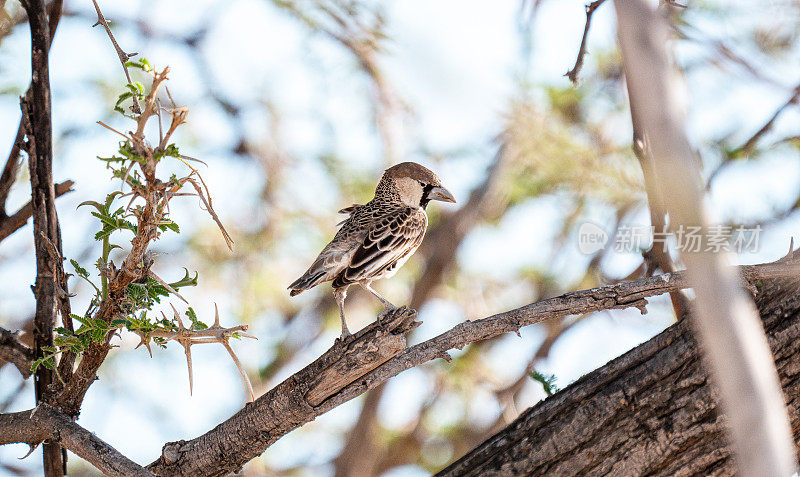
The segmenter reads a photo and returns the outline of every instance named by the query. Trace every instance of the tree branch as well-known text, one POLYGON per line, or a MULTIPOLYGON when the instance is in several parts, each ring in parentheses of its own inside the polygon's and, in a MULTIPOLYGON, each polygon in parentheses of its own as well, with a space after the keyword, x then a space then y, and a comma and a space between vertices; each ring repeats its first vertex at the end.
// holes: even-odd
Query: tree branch
POLYGON ((62 445, 94 466, 106 475, 113 476, 152 476, 153 474, 124 456, 111 446, 72 420, 65 414, 46 404, 40 404, 37 408, 21 412, 0 414, 0 445, 15 443, 26 443, 33 448, 47 439, 62 445))
MULTIPOLYGON (((718 393, 702 360, 700 343, 693 337, 690 320, 685 320, 668 328, 651 339, 579 379, 564 389, 526 410, 515 420, 436 474, 441 476, 516 475, 538 476, 565 475, 598 476, 617 475, 655 476, 698 475, 737 476, 737 463, 725 432, 727 418, 720 406, 718 393)), ((800 378, 797 370, 800 354, 797 344, 800 337, 800 281, 797 276, 790 279, 765 280, 758 284, 756 300, 768 337, 792 419, 795 443, 800 444, 800 378)))
POLYGON ((775 122, 782 113, 789 107, 797 103, 800 98, 800 85, 797 85, 792 92, 792 94, 786 102, 776 109, 776 110, 766 123, 751 137, 749 138, 741 148, 742 154, 746 156, 750 155, 761 137, 771 130, 775 122))
POLYGON ((33 350, 19 342, 15 334, 3 328, 0 328, 0 359, 14 364, 22 375, 25 380, 32 374, 31 365, 35 358, 33 350))
MULTIPOLYGON (((20 160, 21 146, 25 135, 24 122, 24 117, 20 121, 16 135, 9 155, 0 177, 0 218, 6 217, 6 201, 12 185, 15 182, 18 170, 21 164, 20 160)), ((49 44, 52 45, 53 40, 62 12, 63 0, 53 0, 48 7, 48 16, 49 44)), ((30 85, 25 95, 26 99, 30 94, 30 85)))
MULTIPOLYGON (((633 133, 632 144, 632 149, 639 162, 643 176, 652 226, 655 234, 665 234, 667 230, 666 218, 667 214, 662 191, 655 175, 655 163, 642 126, 639 122, 635 104, 631 103, 630 107, 633 133)), ((663 273, 669 273, 676 270, 675 265, 667 249, 666 241, 658 242, 654 239, 651 249, 643 254, 645 261, 645 274, 651 274, 659 267, 663 273)), ((683 292, 679 290, 670 293, 670 298, 677 320, 683 319, 689 311, 689 300, 683 292)))
POLYGON ((21 162, 20 158, 21 146, 24 136, 24 128, 22 120, 21 120, 8 158, 0 176, 0 218, 5 218, 7 214, 6 211, 6 201, 11 188, 15 181, 21 162))
MULTIPOLYGON (((122 50, 112 34, 109 24, 103 15, 96 0, 92 0, 97 14, 97 22, 92 26, 102 25, 106 32, 115 49, 123 68, 128 84, 133 84, 128 68, 126 64, 136 53, 129 54, 122 50)), ((134 95, 132 99, 133 106, 132 107, 133 112, 138 115, 142 112, 137 99, 134 95)))
MULTIPOLYGON (((49 78, 49 50, 51 39, 50 28, 43 0, 26 0, 23 5, 28 15, 31 35, 31 65, 32 77, 29 95, 21 102, 24 129, 27 140, 25 147, 28 157, 32 193, 31 204, 37 273, 34 289, 36 300, 36 313, 34 319, 34 352, 37 359, 44 356, 44 347, 53 347, 53 332, 59 309, 69 314, 61 305, 66 299, 66 280, 61 260, 53 256, 53 248, 60 259, 61 251, 61 237, 55 205, 55 193, 52 174, 52 145, 51 96, 49 78)), ((45 442, 43 456, 44 472, 47 477, 62 476, 65 472, 65 459, 59 445, 45 442)), ((52 391, 49 386, 53 383, 53 371, 42 365, 36 372, 34 385, 37 403, 49 402, 52 391)), ((65 318, 65 326, 70 326, 65 318)))
POLYGON ((583 66, 584 58, 586 53, 587 39, 591 24, 593 14, 596 9, 606 1, 604 0, 595 0, 585 6, 586 14, 586 22, 580 45, 575 64, 572 69, 567 72, 564 76, 568 77, 574 86, 578 86, 578 77, 583 66))
MULTIPOLYGON (((486 340, 549 319, 607 309, 645 308, 646 298, 688 287, 690 282, 684 272, 674 272, 641 280, 570 293, 478 320, 465 322, 440 335, 406 349, 403 334, 417 325, 414 313, 403 309, 384 319, 385 330, 374 323, 358 333, 351 342, 343 343, 338 341, 322 356, 205 434, 192 440, 166 443, 159 458, 147 468, 159 475, 222 475, 236 470, 265 450, 280 437, 338 406, 379 385, 398 373, 437 358, 448 358, 447 351, 456 348, 460 349, 472 342, 486 340), (346 370, 346 376, 338 375, 333 370, 346 370)), ((773 263, 740 267, 739 271, 744 278, 752 283, 766 278, 796 276, 800 271, 800 259, 792 255, 773 263)))
MULTIPOLYGON (((33 212, 32 202, 28 202, 16 212, 10 216, 4 217, 0 216, 0 242, 19 229, 26 225, 33 212)), ((73 181, 68 180, 57 184, 54 187, 56 198, 72 191, 73 181)))

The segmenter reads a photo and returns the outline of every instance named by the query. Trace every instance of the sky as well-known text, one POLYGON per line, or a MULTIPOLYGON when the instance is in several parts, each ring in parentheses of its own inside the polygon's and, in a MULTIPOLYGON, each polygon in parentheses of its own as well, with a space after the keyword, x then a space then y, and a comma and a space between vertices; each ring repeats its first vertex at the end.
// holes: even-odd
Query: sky
MULTIPOLYGON (((123 48, 145 55, 153 65, 171 65, 170 90, 178 103, 190 105, 189 124, 179 138, 188 154, 209 163, 203 173, 223 223, 242 231, 267 217, 252 200, 265 180, 264 172, 230 154, 242 131, 255 136, 269 132, 270 120, 263 112, 264 99, 282 112, 282 142, 296 160, 289 172, 299 178, 281 196, 287 206, 318 216, 331 215, 329 230, 312 232, 326 236, 333 230, 333 212, 359 198, 341 197, 312 158, 329 149, 348 159, 348 167, 377 178, 382 169, 379 140, 371 126, 367 81, 353 75, 354 61, 330 40, 311 34, 302 25, 267 1, 157 1, 100 2, 107 18, 117 20, 116 37, 123 48), (207 68, 200 70, 188 50, 157 35, 145 39, 124 24, 145 14, 157 32, 191 32, 210 19, 212 27, 200 48, 207 68), (243 120, 231 123, 204 94, 209 84, 244 109, 243 120)), ((583 1, 543 2, 526 44, 521 29, 519 1, 410 1, 386 4, 389 42, 381 62, 399 95, 414 106, 416 120, 403 139, 404 159, 425 161, 424 150, 461 151, 436 171, 457 198, 465 198, 491 159, 510 102, 522 82, 565 87, 585 23, 583 1)), ((164 442, 198 436, 240 408, 246 396, 237 372, 221 346, 198 347, 195 351, 194 393, 189 395, 184 358, 178 345, 150 356, 134 348, 139 338, 124 335, 86 399, 79 422, 137 462, 147 464, 157 457, 164 442)), ((105 196, 111 189, 107 173, 94 157, 115 152, 117 137, 93 123, 108 116, 110 98, 98 84, 122 84, 121 67, 102 30, 91 28, 91 1, 66 0, 65 8, 80 14, 62 19, 51 55, 54 131, 79 131, 55 143, 55 177, 76 181, 76 191, 58 200, 66 257, 87 256, 86 239, 96 226, 86 209, 76 209, 77 203, 105 196)), ((751 58, 782 86, 765 87, 734 66, 718 69, 705 67, 710 52, 682 45, 674 53, 679 64, 699 66, 686 73, 687 131, 702 152, 706 141, 730 130, 740 142, 757 129, 784 100, 800 74, 797 62, 770 59, 743 46, 741 53, 751 58)), ((581 274, 586 261, 573 242, 566 260, 550 265, 552 238, 563 215, 558 196, 516 206, 496 225, 481 226, 469 235, 457 258, 469 273, 507 276, 528 265, 551 266, 566 283, 581 274)), ((671 323, 668 301, 655 298, 646 316, 633 309, 600 313, 575 325, 556 345, 539 370, 556 375, 562 387, 656 334, 671 323)), ((791 203, 800 188, 800 166, 795 155, 778 148, 758 162, 724 171, 708 197, 714 216, 724 220, 761 218, 791 203)), ((336 455, 361 406, 357 398, 278 441, 261 458, 276 468, 308 462, 307 476, 330 474, 329 460, 336 455)), ((0 313, 0 326, 11 327, 33 311, 30 227, 0 243, 0 313)), ((423 372, 412 368, 391 380, 378 415, 384 425, 401 431, 409 426, 432 384, 423 372)), ((492 345, 486 363, 498 385, 516 377, 545 333, 530 326, 492 345)), ((220 306, 223 325, 236 325, 236 296, 226 293, 226 281, 241 279, 238 270, 228 270, 184 294, 203 319, 211 320, 215 302, 220 306)), ((0 44, 0 90, 24 91, 30 74, 27 29, 18 28, 0 44)), ((291 338, 267 312, 249 330, 260 340, 233 343, 246 368, 256 369, 272 357, 274 342, 291 338)), ((737 14, 711 19, 697 16, 695 24, 711 37, 736 39, 742 27, 768 21, 772 11, 733 1, 737 14)), ((414 334, 414 342, 429 338, 470 317, 448 300, 433 300, 419 312, 424 323, 414 334)), ((500 410, 488 386, 469 403, 455 402, 435 414, 442 424, 466 415, 477 424, 490 422, 500 410)), ((764 232, 759 251, 734 258, 741 263, 757 263, 783 255, 798 221, 792 218, 764 232)), ((598 9, 593 20, 584 77, 594 75, 592 53, 608 50, 614 41, 613 8, 610 4, 598 9)), ((201 243, 218 249, 222 241, 205 215, 188 199, 173 211, 187 235, 208 230, 201 243)), ((19 117, 17 94, 0 94, 0 151, 9 151, 19 117)), ((299 354, 276 378, 274 384, 305 365, 330 346, 336 330, 332 330, 299 354)), ((169 271, 184 258, 180 239, 166 236, 158 242, 159 266, 169 271)), ((0 460, 35 470, 41 458, 15 460, 25 454, 25 446, 0 446, 0 460)), ((623 110, 607 124, 608 133, 623 142, 631 133, 623 110)), ((608 269, 622 275, 637 265, 638 256, 617 254, 608 269)), ((776 125, 775 136, 796 133, 797 111, 789 110, 776 125)), ((0 401, 17 380, 16 371, 7 365, 0 372, 0 401)), ((10 206, 25 203, 27 183, 22 182, 11 191, 10 206)), ((392 476, 428 475, 424 469, 409 466, 391 471, 392 476)), ((285 245, 292 252, 311 255, 319 243, 285 245)), ((545 395, 532 388, 522 400, 530 406, 545 395)), ((20 410, 32 407, 32 390, 11 409, 20 410)), ((86 290, 79 290, 77 310, 86 304, 86 290)), ((385 290, 404 293, 388 283, 385 290)), ((645 211, 636 220, 648 223, 645 211)), ((606 114, 601 103, 596 114, 606 114)))

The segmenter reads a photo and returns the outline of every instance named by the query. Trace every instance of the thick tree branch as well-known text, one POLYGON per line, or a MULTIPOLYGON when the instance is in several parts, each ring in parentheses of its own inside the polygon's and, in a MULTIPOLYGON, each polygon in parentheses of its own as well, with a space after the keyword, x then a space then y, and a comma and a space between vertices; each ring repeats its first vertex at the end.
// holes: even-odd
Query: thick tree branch
MULTIPOLYGON (((599 476, 616 475, 643 475, 663 477, 678 475, 704 475, 727 476, 737 475, 736 463, 725 432, 726 419, 719 405, 719 396, 702 364, 699 344, 693 337, 689 320, 684 320, 598 369, 586 375, 558 393, 528 409, 513 422, 436 475, 457 476, 526 475, 531 476, 569 475, 599 476)), ((760 281, 757 288, 756 302, 766 329, 791 417, 795 443, 800 444, 800 375, 796 369, 800 358, 800 281, 796 278, 760 281)))
MULTIPOLYGON (((61 259, 61 237, 55 205, 55 192, 52 173, 52 144, 51 99, 49 76, 50 25, 45 8, 44 0, 26 0, 23 5, 28 15, 31 37, 31 65, 32 77, 29 95, 21 102, 23 123, 27 141, 24 146, 28 156, 32 195, 31 202, 36 263, 36 279, 34 290, 36 301, 36 313, 34 319, 34 351, 37 359, 44 356, 44 347, 53 347, 53 332, 59 309, 68 317, 68 312, 63 305, 67 300, 66 280, 61 259)), ((65 472, 65 460, 58 444, 45 443, 43 450, 44 474, 49 477, 62 476, 65 472)), ((54 371, 41 365, 35 374, 35 391, 37 403, 48 402, 51 397, 54 371)), ((65 318, 65 326, 72 326, 65 318)))
POLYGON ((25 443, 33 448, 46 440, 62 445, 94 466, 108 476, 152 476, 153 474, 132 461, 92 433, 76 423, 66 415, 46 404, 41 404, 35 409, 14 413, 0 414, 0 445, 15 443, 25 443))
MULTIPOLYGON (((688 287, 690 282, 683 271, 640 280, 570 293, 478 320, 465 322, 438 336, 409 348, 404 348, 402 335, 416 325, 415 314, 402 311, 384 319, 386 330, 373 324, 358 333, 353 341, 346 343, 337 342, 321 357, 265 394, 230 418, 198 438, 166 444, 159 459, 147 467, 157 475, 222 475, 234 471, 261 453, 279 438, 330 410, 379 385, 398 373, 437 358, 449 358, 446 351, 456 348, 460 349, 472 342, 489 339, 549 319, 601 310, 634 307, 643 309, 649 297, 688 287), (333 369, 347 369, 347 376, 333 380, 333 369)), ((740 267, 740 274, 752 284, 766 278, 796 276, 800 271, 800 260, 784 259, 773 263, 740 267)))
POLYGON ((14 364, 22 375, 25 380, 32 374, 31 365, 34 359, 34 351, 21 343, 20 343, 15 334, 3 328, 0 328, 0 359, 14 364))

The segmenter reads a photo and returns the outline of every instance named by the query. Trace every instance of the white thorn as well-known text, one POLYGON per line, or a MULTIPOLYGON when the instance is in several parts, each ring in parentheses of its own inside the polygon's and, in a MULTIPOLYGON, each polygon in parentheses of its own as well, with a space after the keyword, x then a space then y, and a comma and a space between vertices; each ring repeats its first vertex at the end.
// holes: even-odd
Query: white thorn
POLYGON ((248 390, 250 395, 250 402, 253 402, 255 399, 254 392, 250 380, 242 366, 239 360, 227 341, 228 340, 219 340, 223 345, 231 356, 236 366, 239 371, 248 390))

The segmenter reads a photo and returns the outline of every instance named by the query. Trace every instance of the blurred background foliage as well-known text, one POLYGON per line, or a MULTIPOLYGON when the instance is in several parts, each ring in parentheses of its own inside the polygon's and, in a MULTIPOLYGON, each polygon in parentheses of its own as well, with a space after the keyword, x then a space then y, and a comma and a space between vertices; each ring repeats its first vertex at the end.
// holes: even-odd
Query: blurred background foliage
MULTIPOLYGON (((455 207, 430 207, 430 230, 421 249, 396 277, 377 286, 391 301, 416 306, 424 324, 413 332, 412 341, 424 340, 466 319, 479 318, 565 292, 641 276, 647 270, 642 253, 619 253, 607 248, 587 257, 578 251, 577 229, 584 222, 596 223, 613 236, 618 227, 650 225, 641 169, 631 150, 631 130, 610 2, 595 12, 580 84, 574 88, 563 75, 573 65, 585 19, 582 2, 542 0, 492 2, 464 1, 272 0, 133 1, 100 3, 123 48, 171 68, 171 94, 190 109, 188 124, 177 139, 185 153, 209 163, 203 172, 221 218, 237 243, 231 253, 194 200, 177 201, 172 214, 184 233, 159 240, 156 268, 167 281, 177 265, 190 264, 200 273, 199 286, 183 294, 206 322, 217 302, 226 326, 247 322, 260 341, 234 344, 260 393, 317 357, 337 336, 338 316, 328 285, 291 299, 285 289, 334 234, 340 208, 369 200, 382 169, 404 159, 431 166, 459 199, 455 207)), ((552 384, 560 388, 669 326, 675 318, 668 298, 653 299, 646 317, 635 311, 612 311, 548 322, 453 353, 453 363, 435 362, 416 368, 288 435, 243 469, 244 475, 425 475, 446 465, 546 395, 552 384)), ((712 207, 723 222, 763 227, 758 250, 736 257, 742 263, 766 262, 782 254, 797 223, 800 188, 798 112, 800 1, 751 2, 706 0, 666 9, 674 24, 673 50, 686 82, 687 129, 698 149, 712 207)), ((123 335, 86 400, 80 422, 141 464, 155 459, 163 442, 199 435, 237 410, 246 397, 235 370, 220 349, 197 350, 194 395, 190 398, 180 350, 173 347, 150 358, 135 346, 137 338, 123 335)), ((66 255, 81 262, 97 254, 91 217, 76 204, 105 197, 111 186, 97 157, 115 150, 117 138, 94 123, 121 124, 112 109, 122 76, 114 53, 95 21, 91 2, 67 0, 51 54, 53 92, 56 180, 75 179, 77 191, 58 200, 66 255)), ((15 0, 0 0, 0 150, 10 150, 19 117, 18 99, 30 80, 28 33, 23 11, 15 0)), ((27 329, 35 306, 29 288, 35 272, 29 227, 0 243, 0 326, 27 329)), ((0 366, 0 411, 31 407, 34 391, 11 366, 0 366)), ((0 448, 0 474, 36 476, 40 458, 15 459, 25 453, 22 445, 0 448)), ((356 290, 347 304, 351 328, 358 329, 373 320, 380 304, 356 290)), ((11 206, 25 203, 29 185, 22 176, 9 199, 11 206)), ((88 304, 89 290, 74 282, 76 310, 88 304)), ((72 456, 71 474, 91 473, 91 468, 72 456)))

